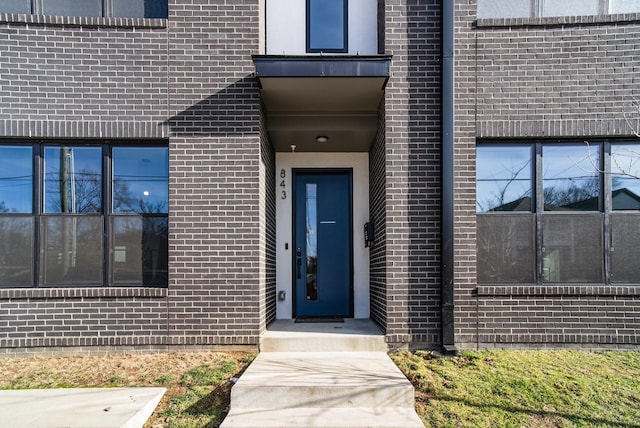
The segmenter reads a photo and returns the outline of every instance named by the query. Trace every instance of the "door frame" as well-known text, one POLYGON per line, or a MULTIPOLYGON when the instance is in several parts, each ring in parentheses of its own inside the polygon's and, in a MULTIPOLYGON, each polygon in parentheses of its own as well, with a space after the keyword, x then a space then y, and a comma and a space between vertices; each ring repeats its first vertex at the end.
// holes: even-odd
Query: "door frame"
MULTIPOLYGON (((349 256, 349 313, 343 315, 348 318, 354 318, 354 253, 353 249, 354 245, 353 226, 353 168, 292 168, 292 196, 291 200, 292 210, 291 224, 292 242, 292 249, 297 248, 297 238, 296 228, 297 214, 296 210, 297 192, 297 176, 302 175, 347 175, 348 179, 348 185, 349 203, 348 207, 349 225, 349 246, 348 250, 349 256)), ((295 251, 291 251, 291 257, 292 299, 292 315, 294 319, 297 318, 297 302, 296 265, 296 256, 295 251)))

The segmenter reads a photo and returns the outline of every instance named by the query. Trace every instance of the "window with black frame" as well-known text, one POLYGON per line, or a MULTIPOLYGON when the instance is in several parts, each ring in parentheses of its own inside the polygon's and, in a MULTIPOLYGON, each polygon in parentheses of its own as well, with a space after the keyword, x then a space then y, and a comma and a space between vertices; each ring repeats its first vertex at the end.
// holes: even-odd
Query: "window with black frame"
POLYGON ((589 16, 634 13, 640 13, 640 2, 635 0, 514 0, 477 0, 477 18, 527 18, 573 16, 589 16))
POLYGON ((33 266, 34 241, 35 231, 33 208, 33 157, 32 146, 0 146, 0 285, 28 286, 33 284, 34 275, 33 266))
POLYGON ((340 53, 348 51, 348 0, 306 0, 306 14, 307 20, 306 24, 307 52, 311 53, 315 52, 340 53))
POLYGON ((618 142, 559 143, 477 144, 477 237, 478 283, 640 283, 640 269, 637 262, 640 256, 640 144, 618 142))
POLYGON ((168 279, 167 267, 168 263, 168 148, 126 147, 115 147, 112 151, 113 163, 112 186, 112 212, 110 220, 111 238, 111 281, 115 284, 126 284, 133 283, 145 285, 166 284, 168 279))
POLYGON ((531 146, 478 146, 476 163, 477 179, 477 237, 478 281, 499 283, 512 282, 533 282, 535 250, 534 231, 535 219, 533 213, 532 150, 531 146))
POLYGON ((612 205, 611 224, 611 281, 615 283, 637 283, 640 276, 640 218, 640 144, 611 144, 611 156, 610 160, 611 170, 612 205))
POLYGON ((168 279, 168 148, 159 146, 117 146, 65 144, 38 144, 31 145, 0 145, 0 286, 9 287, 39 286, 44 287, 121 285, 138 286, 167 286, 168 279))
POLYGON ((57 16, 80 16, 99 17, 168 18, 168 0, 1 0, 0 5, 0 13, 12 13, 57 16))

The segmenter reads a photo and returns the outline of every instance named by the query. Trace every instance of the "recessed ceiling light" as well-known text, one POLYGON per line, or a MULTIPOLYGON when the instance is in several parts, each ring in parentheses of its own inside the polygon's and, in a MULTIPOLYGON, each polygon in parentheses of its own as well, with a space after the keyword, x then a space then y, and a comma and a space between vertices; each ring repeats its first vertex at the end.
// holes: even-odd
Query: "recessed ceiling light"
POLYGON ((316 137, 316 141, 320 143, 324 143, 328 141, 329 138, 326 136, 321 135, 316 137))

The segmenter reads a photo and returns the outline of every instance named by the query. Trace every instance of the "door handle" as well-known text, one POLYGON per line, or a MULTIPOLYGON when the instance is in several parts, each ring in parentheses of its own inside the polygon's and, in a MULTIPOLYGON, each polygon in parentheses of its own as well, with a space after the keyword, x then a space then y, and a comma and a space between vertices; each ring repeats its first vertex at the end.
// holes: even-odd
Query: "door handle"
POLYGON ((296 256, 297 275, 297 279, 301 279, 301 267, 302 263, 301 250, 300 248, 297 248, 296 253, 297 258, 296 256))

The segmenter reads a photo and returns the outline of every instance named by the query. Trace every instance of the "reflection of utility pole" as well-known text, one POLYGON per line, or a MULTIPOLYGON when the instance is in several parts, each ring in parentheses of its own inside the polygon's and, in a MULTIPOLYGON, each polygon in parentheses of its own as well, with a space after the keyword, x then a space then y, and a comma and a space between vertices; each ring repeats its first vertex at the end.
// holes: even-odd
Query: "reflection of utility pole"
MULTIPOLYGON (((68 151, 68 156, 67 156, 69 164, 68 170, 70 177, 70 185, 71 207, 71 213, 77 213, 76 195, 75 176, 75 165, 74 152, 72 148, 69 148, 68 151)), ((76 266, 77 251, 77 224, 78 218, 75 216, 73 216, 72 221, 71 250, 71 266, 74 267, 76 266)))
MULTIPOLYGON (((73 149, 66 147, 61 147, 60 152, 60 201, 61 213, 77 213, 75 189, 75 165, 73 153, 73 149)), ((69 227, 68 218, 62 217, 62 266, 63 276, 67 275, 70 268, 76 266, 77 246, 77 219, 74 215, 72 218, 72 229, 70 234, 69 227)))
POLYGON ((67 155, 69 148, 63 146, 60 150, 60 191, 61 213, 69 213, 68 183, 68 166, 67 155))

